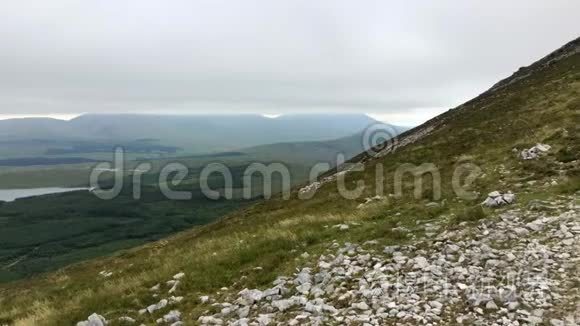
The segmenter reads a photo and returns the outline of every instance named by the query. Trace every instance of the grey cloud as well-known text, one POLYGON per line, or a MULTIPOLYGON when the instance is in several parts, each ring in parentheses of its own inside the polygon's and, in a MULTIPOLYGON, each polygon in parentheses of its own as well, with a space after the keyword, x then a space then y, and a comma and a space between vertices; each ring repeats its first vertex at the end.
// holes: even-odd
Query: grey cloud
POLYGON ((202 112, 207 110, 249 112, 352 111, 387 113, 405 112, 422 108, 449 108, 476 95, 522 65, 530 63, 578 35, 580 3, 576 1, 490 1, 475 3, 464 1, 420 1, 405 5, 384 1, 214 1, 76 1, 61 0, 53 2, 25 1, 5 3, 0 14, 0 114, 25 113, 32 114, 82 112, 202 112))

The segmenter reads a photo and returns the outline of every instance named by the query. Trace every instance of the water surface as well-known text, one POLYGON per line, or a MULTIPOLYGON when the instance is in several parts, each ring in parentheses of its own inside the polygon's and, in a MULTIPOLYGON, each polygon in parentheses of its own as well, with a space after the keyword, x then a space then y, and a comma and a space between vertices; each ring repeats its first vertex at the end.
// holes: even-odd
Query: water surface
POLYGON ((12 201, 16 199, 34 196, 57 193, 81 190, 86 190, 89 188, 73 188, 51 187, 44 188, 40 188, 20 189, 0 189, 0 201, 12 201))

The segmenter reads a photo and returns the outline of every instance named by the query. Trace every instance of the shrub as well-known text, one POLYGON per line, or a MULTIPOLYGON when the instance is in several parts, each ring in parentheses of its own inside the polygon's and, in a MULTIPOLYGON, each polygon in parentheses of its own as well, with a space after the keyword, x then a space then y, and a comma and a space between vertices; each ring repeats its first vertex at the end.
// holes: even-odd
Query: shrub
POLYGON ((477 221, 481 219, 483 219, 487 217, 487 215, 483 208, 479 205, 474 206, 466 208, 459 212, 455 217, 454 221, 455 223, 468 222, 477 221))
POLYGON ((571 178, 565 182, 558 185, 556 189, 558 193, 565 194, 571 194, 575 193, 580 190, 580 177, 576 176, 576 177, 571 178))
POLYGON ((569 148, 561 148, 556 154, 556 159, 561 162, 566 163, 571 162, 577 159, 578 159, 578 153, 574 151, 569 148))

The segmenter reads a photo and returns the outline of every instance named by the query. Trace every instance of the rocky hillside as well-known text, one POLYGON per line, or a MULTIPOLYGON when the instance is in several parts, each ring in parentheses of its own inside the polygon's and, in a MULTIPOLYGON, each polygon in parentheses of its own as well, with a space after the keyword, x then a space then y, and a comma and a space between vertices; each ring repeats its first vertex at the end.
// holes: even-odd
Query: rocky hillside
POLYGON ((80 264, 31 280, 5 285, 0 290, 0 323, 20 325, 257 325, 342 325, 436 325, 458 324, 473 325, 576 325, 579 321, 580 184, 578 116, 580 109, 580 42, 579 38, 563 48, 500 83, 478 97, 355 159, 357 166, 346 166, 321 177, 318 182, 297 188, 290 200, 272 199, 233 214, 218 223, 182 233, 162 241, 102 259, 80 264), (409 164, 433 168, 430 177, 423 178, 422 189, 409 174, 397 182, 397 171, 409 164), (344 180, 349 190, 364 181, 364 191, 350 200, 339 194, 336 181, 344 180), (307 201, 299 195, 317 190, 307 201), (384 178, 376 178, 379 169, 384 178))
MULTIPOLYGON (((578 280, 580 227, 578 196, 562 196, 549 203, 552 211, 548 213, 525 209, 511 209, 503 212, 493 219, 487 219, 473 225, 463 222, 450 231, 439 219, 418 224, 417 230, 425 230, 423 235, 405 245, 378 246, 377 240, 355 243, 332 241, 321 255, 299 266, 296 273, 278 277, 268 289, 245 289, 227 298, 208 296, 199 298, 213 313, 199 317, 198 321, 205 325, 332 324, 378 325, 395 324, 424 324, 513 325, 528 324, 573 325, 580 320, 580 293, 578 280)), ((343 232, 358 227, 357 223, 338 225, 343 232)), ((175 309, 160 321, 178 320, 175 309)), ((306 260, 310 255, 305 251, 301 256, 306 260)))

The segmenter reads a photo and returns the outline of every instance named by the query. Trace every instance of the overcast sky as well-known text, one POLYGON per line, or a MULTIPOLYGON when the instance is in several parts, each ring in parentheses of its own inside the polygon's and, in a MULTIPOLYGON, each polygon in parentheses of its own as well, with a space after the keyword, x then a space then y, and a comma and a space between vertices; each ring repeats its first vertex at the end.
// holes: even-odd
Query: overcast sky
POLYGON ((5 1, 0 9, 0 115, 68 115, 81 113, 144 112, 190 113, 213 112, 249 112, 273 114, 316 111, 373 113, 384 120, 402 124, 415 124, 477 95, 521 66, 529 64, 574 38, 580 36, 580 0, 561 1, 415 1, 406 3, 390 1, 287 0, 237 1, 171 1, 127 0, 71 1, 19 1, 5 1))

